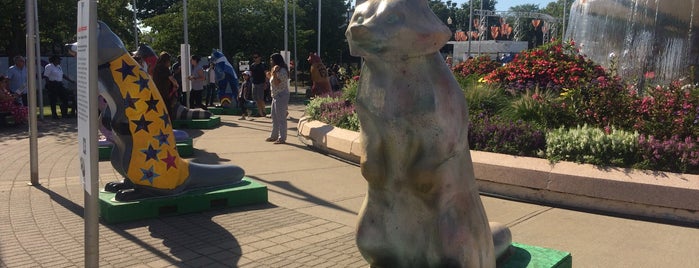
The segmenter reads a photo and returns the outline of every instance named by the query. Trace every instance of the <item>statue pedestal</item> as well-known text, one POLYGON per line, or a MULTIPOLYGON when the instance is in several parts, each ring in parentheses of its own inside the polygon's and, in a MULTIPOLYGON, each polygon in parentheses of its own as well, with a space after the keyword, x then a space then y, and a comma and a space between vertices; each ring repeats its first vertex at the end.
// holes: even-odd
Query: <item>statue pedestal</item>
POLYGON ((211 118, 205 119, 180 120, 175 120, 172 122, 173 128, 180 129, 212 129, 218 127, 221 123, 221 118, 218 116, 212 116, 211 118))
POLYGON ((133 221, 137 220, 205 211, 208 210, 257 204, 263 204, 268 202, 267 187, 245 176, 240 183, 226 188, 207 189, 193 190, 182 194, 169 196, 149 198, 132 202, 119 202, 114 200, 115 193, 101 191, 99 194, 100 216, 103 221, 110 224, 133 221))
POLYGON ((550 268, 572 268, 572 256, 570 253, 541 247, 526 245, 517 243, 513 243, 510 247, 510 252, 508 258, 498 263, 497 267, 502 268, 520 268, 527 267, 550 268))
MULTIPOLYGON (((193 155, 193 143, 191 137, 187 140, 183 141, 177 141, 176 147, 178 152, 181 157, 189 157, 193 155)), ((110 160, 111 156, 112 148, 113 145, 104 145, 98 147, 99 157, 99 161, 105 161, 110 160)))
MULTIPOLYGON (((221 107, 208 107, 207 110, 212 113, 216 115, 242 115, 242 112, 240 108, 234 107, 227 108, 221 107)), ((253 105, 254 106, 247 106, 247 109, 251 111, 251 115, 259 115, 257 107, 253 105)), ((271 107, 265 107, 265 113, 270 115, 271 111, 271 107)))

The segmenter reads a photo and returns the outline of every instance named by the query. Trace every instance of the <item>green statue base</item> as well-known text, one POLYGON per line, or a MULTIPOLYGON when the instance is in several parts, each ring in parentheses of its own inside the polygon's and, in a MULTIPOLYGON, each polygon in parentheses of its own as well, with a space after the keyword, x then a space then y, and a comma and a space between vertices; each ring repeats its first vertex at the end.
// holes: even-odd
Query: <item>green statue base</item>
POLYGON ((507 253, 503 256, 503 260, 499 260, 496 267, 503 268, 522 268, 526 267, 549 268, 572 268, 572 256, 570 253, 541 247, 527 245, 516 243, 512 243, 507 253))
POLYGON ((134 221, 144 219, 198 212, 229 207, 236 207, 257 204, 263 204, 268 202, 267 187, 258 182, 246 177, 236 185, 220 188, 192 190, 181 194, 155 197, 128 202, 120 202, 115 200, 115 193, 109 192, 100 192, 99 196, 100 212, 100 216, 103 221, 110 224, 134 221))
POLYGON ((175 120, 172 122, 173 128, 180 129, 212 129, 220 126, 221 122, 221 118, 218 116, 213 116, 207 119, 199 119, 179 120, 175 120))
MULTIPOLYGON (((242 112, 240 108, 235 107, 235 108, 213 107, 207 107, 208 111, 215 115, 242 115, 242 112)), ((259 115, 258 110, 256 107, 248 107, 249 113, 254 116, 259 115)), ((271 114, 271 107, 265 107, 265 114, 271 114)))

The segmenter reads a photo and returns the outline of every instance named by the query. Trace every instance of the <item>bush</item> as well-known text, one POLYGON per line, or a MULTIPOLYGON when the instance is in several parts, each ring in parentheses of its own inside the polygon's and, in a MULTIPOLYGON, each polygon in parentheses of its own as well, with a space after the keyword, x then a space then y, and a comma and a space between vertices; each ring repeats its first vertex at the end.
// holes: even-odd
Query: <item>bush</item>
POLYGON ((652 136, 641 135, 638 140, 639 150, 643 160, 636 166, 639 168, 644 168, 656 170, 699 174, 699 138, 687 137, 683 139, 677 136, 673 136, 666 140, 659 140, 652 136))
POLYGON ((458 76, 464 77, 468 77, 474 75, 480 78, 485 75, 490 73, 500 66, 500 63, 494 61, 488 56, 480 56, 458 63, 456 66, 452 67, 452 71, 458 76))
POLYGON ((544 132, 529 123, 520 120, 515 122, 505 120, 499 117, 490 117, 484 114, 480 114, 475 116, 470 116, 469 133, 468 132, 470 149, 477 150, 523 156, 536 156, 543 152, 545 145, 545 139, 544 132))
POLYGON ((609 128, 605 130, 584 125, 571 129, 558 128, 546 134, 546 157, 552 161, 569 161, 599 165, 629 167, 638 162, 638 140, 639 134, 636 132, 631 132, 609 128))
POLYGON ((644 134, 651 135, 663 139, 669 139, 674 136, 678 136, 681 139, 699 134, 699 93, 696 88, 689 86, 684 87, 678 82, 674 82, 667 86, 658 86, 648 88, 643 96, 638 96, 634 95, 633 106, 633 112, 630 117, 633 122, 633 128, 644 134))
POLYGON ((564 109, 561 99, 555 93, 550 90, 541 90, 537 88, 532 91, 527 90, 524 94, 514 98, 500 113, 504 116, 513 120, 523 120, 540 126, 547 129, 556 128, 574 121, 574 116, 567 114, 567 109, 564 109))
POLYGON ((567 42, 555 41, 531 50, 520 53, 515 56, 514 60, 500 68, 486 75, 484 79, 489 83, 500 85, 513 94, 521 93, 538 88, 545 88, 557 92, 564 88, 574 88, 587 83, 600 76, 607 77, 608 75, 602 67, 581 55, 573 42, 567 42))
POLYGON ((346 100, 340 96, 343 92, 335 92, 328 96, 315 98, 311 100, 306 107, 305 114, 313 120, 317 120, 330 125, 337 127, 355 131, 359 131, 359 123, 357 115, 355 113, 353 102, 346 100))
POLYGON ((504 92, 498 88, 480 83, 472 86, 462 88, 464 93, 470 114, 481 114, 494 115, 508 105, 510 101, 504 92))

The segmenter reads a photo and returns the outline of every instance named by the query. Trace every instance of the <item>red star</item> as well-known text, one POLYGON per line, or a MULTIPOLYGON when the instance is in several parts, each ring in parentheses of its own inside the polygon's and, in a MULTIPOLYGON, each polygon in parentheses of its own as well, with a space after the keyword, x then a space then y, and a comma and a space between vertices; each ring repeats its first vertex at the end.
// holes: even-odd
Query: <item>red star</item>
POLYGON ((165 162, 167 165, 166 170, 169 170, 170 167, 177 168, 176 163, 176 157, 172 155, 171 155, 169 151, 167 151, 167 157, 162 159, 161 160, 165 162))

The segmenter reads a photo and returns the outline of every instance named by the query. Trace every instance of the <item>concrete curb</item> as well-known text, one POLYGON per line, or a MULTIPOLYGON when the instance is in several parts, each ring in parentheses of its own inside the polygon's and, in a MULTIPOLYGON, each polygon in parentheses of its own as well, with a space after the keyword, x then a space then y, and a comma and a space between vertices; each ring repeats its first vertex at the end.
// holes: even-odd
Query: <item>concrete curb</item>
MULTIPOLYGON (((551 163, 545 159, 521 157, 477 151, 471 151, 475 173, 481 192, 533 202, 540 202, 564 206, 657 219, 693 223, 699 222, 699 176, 697 175, 614 168, 603 169, 592 165, 567 162, 551 163)), ((303 143, 320 151, 357 163, 363 153, 360 143, 360 133, 338 128, 304 117, 298 122, 298 134, 303 143)))

